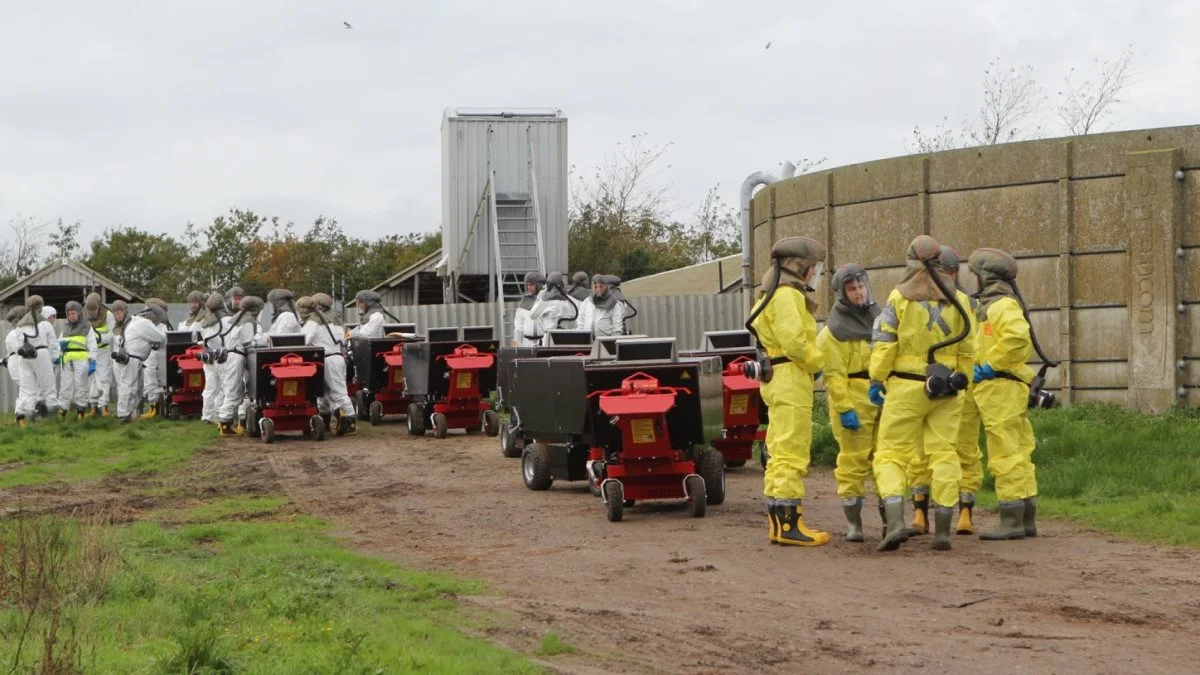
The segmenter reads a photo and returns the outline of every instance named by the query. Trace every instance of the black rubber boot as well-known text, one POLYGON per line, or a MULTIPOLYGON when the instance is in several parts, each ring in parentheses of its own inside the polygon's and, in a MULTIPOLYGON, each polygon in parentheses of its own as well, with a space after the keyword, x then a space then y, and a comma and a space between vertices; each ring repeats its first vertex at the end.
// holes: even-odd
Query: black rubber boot
POLYGON ((1002 502, 999 508, 1001 523, 999 528, 979 534, 981 540, 995 541, 1004 540, 1015 540, 1025 538, 1024 519, 1025 504, 1023 500, 1013 502, 1002 502))
POLYGON ((886 537, 887 533, 887 519, 885 507, 883 500, 880 499, 877 505, 882 527, 881 532, 881 537, 886 537))
POLYGON ((1031 497, 1023 500, 1024 504, 1023 525, 1024 533, 1026 537, 1034 537, 1038 536, 1036 521, 1036 514, 1037 506, 1036 497, 1031 497))
POLYGON ((858 543, 864 541, 862 518, 862 509, 864 502, 864 498, 858 497, 844 500, 843 504, 843 508, 847 523, 846 541, 858 543))
POLYGON ((886 528, 884 538, 878 546, 878 551, 895 551, 914 534, 913 530, 905 526, 904 519, 904 501, 902 497, 891 497, 886 499, 884 504, 886 528))
POLYGON ((354 415, 346 415, 341 418, 338 425, 340 435, 347 436, 356 435, 356 419, 354 415))
POLYGON ((823 545, 828 543, 830 539, 829 533, 808 528, 802 519, 802 507, 798 504, 781 504, 776 506, 777 512, 777 518, 780 528, 777 542, 782 545, 805 546, 810 547, 823 545))
POLYGON ((951 549, 951 529, 954 513, 954 508, 935 505, 934 510, 934 530, 933 549, 942 551, 951 549))
POLYGON ((778 511, 778 506, 773 499, 768 499, 767 506, 769 525, 769 540, 771 544, 778 544, 778 539, 780 531, 780 527, 778 511))

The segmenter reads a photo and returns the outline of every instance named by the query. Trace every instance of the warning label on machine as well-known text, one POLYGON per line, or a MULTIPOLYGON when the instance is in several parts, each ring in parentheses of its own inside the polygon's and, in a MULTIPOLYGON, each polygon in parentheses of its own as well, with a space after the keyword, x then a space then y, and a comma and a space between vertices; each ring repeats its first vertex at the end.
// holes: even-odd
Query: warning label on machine
POLYGON ((473 372, 461 372, 456 374, 456 389, 465 389, 471 387, 473 372))
POLYGON ((730 396, 729 410, 729 414, 736 415, 744 414, 747 412, 749 395, 745 394, 736 394, 730 396))
POLYGON ((641 419, 635 419, 631 421, 631 431, 634 443, 651 443, 655 442, 655 433, 653 419, 643 418, 641 419))
POLYGON ((293 397, 297 395, 298 391, 298 382, 293 380, 291 381, 285 381, 282 388, 283 396, 288 397, 293 397))

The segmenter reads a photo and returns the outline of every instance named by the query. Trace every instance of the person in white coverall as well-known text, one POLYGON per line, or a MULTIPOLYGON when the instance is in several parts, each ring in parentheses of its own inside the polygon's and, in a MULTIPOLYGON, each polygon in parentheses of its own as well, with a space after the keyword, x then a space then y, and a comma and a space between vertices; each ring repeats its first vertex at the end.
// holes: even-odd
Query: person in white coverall
POLYGON ((303 332, 306 344, 323 348, 325 352, 324 371, 325 395, 318 403, 322 413, 336 413, 332 419, 334 431, 343 435, 356 433, 355 410, 347 391, 347 367, 343 346, 344 329, 337 324, 337 318, 332 309, 333 299, 325 293, 318 293, 311 297, 302 297, 295 305, 304 319, 303 332))
POLYGON ((47 414, 57 409, 57 392, 53 364, 59 360, 61 353, 54 326, 43 318, 44 300, 38 295, 32 295, 26 301, 25 306, 28 311, 16 325, 22 332, 20 336, 22 344, 30 344, 29 356, 21 359, 22 373, 20 397, 15 411, 18 416, 32 417, 37 410, 39 403, 45 405, 47 414))
POLYGON ((611 291, 608 280, 604 275, 597 274, 593 276, 592 293, 581 305, 577 325, 581 330, 590 330, 595 338, 623 334, 624 322, 624 306, 611 291))
POLYGON ((201 345, 206 349, 203 369, 205 378, 205 387, 202 394, 202 421, 212 423, 217 421, 218 411, 224 399, 219 367, 217 360, 225 349, 222 334, 225 329, 224 317, 225 309, 224 297, 217 293, 211 293, 205 301, 205 308, 198 317, 197 322, 193 324, 193 329, 200 332, 201 345))
MULTIPOLYGON (((13 327, 5 337, 5 362, 10 378, 18 386, 17 401, 20 403, 22 383, 24 378, 22 364, 23 358, 17 353, 24 341, 22 337, 23 331, 16 326, 28 311, 24 306, 18 306, 10 309, 6 316, 6 321, 13 327)), ((28 423, 24 416, 18 415, 16 419, 18 425, 25 428, 28 423)))
POLYGON ((120 423, 125 424, 131 421, 138 402, 138 382, 146 360, 151 357, 154 345, 161 345, 165 339, 158 326, 166 321, 166 315, 158 306, 151 306, 142 312, 148 316, 129 316, 126 302, 118 300, 113 305, 115 342, 113 349, 114 370, 117 384, 117 416, 120 423))
POLYGON ((91 327, 84 317, 82 305, 76 301, 71 301, 66 304, 66 324, 59 339, 59 343, 62 350, 58 404, 60 417, 65 417, 73 404, 78 416, 82 416, 87 409, 89 396, 88 382, 89 374, 95 368, 96 348, 95 336, 91 327))
POLYGON ((553 271, 547 277, 546 287, 541 293, 531 309, 525 323, 526 327, 534 327, 535 334, 542 335, 538 344, 547 344, 549 339, 548 331, 558 329, 561 324, 576 321, 579 309, 565 290, 565 280, 562 274, 553 271))
POLYGON ((542 337, 542 333, 537 324, 530 321, 530 312, 541 296, 541 291, 543 280, 540 274, 536 272, 528 272, 524 278, 525 293, 522 295, 514 314, 513 331, 513 346, 520 347, 530 347, 540 344, 542 337))
MULTIPOLYGON (((155 419, 160 413, 160 404, 166 384, 167 365, 165 344, 167 331, 172 328, 167 318, 169 307, 166 302, 158 298, 153 297, 146 300, 147 307, 156 307, 161 310, 162 322, 154 322, 161 335, 162 339, 152 350, 151 354, 146 360, 143 371, 143 396, 148 404, 146 412, 142 415, 140 419, 155 419)), ((153 321, 158 314, 152 316, 143 312, 145 316, 153 321)))
POLYGON ((99 293, 91 293, 85 298, 84 309, 85 315, 91 327, 96 347, 95 370, 91 377, 89 396, 89 416, 102 415, 109 416, 108 407, 111 399, 113 375, 111 356, 113 339, 113 326, 114 320, 112 314, 102 303, 99 293))
POLYGON ((178 325, 178 330, 187 330, 195 332, 199 332, 200 329, 199 322, 202 315, 205 310, 204 306, 206 297, 201 291, 191 291, 187 297, 189 308, 189 315, 178 325))
POLYGON ((267 294, 267 302, 272 305, 273 311, 272 323, 268 331, 270 335, 297 334, 302 332, 302 326, 297 316, 294 301, 296 296, 288 289, 274 289, 267 294))
POLYGON ((360 325, 350 330, 350 337, 361 338, 384 338, 384 314, 381 295, 373 291, 363 290, 356 294, 356 301, 360 315, 360 325))
POLYGON ((221 436, 236 436, 240 431, 239 427, 235 426, 245 403, 246 352, 255 342, 261 331, 258 321, 259 315, 264 305, 262 299, 255 296, 243 296, 240 301, 239 310, 231 319, 228 327, 221 337, 224 350, 224 361, 218 363, 223 399, 218 415, 221 436))

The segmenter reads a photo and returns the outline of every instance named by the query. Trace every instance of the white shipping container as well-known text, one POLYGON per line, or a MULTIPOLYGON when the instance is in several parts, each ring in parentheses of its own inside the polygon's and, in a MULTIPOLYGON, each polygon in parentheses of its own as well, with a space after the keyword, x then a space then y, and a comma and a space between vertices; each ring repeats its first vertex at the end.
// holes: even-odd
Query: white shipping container
MULTIPOLYGON (((568 273, 568 195, 567 118, 558 109, 515 109, 447 108, 442 121, 442 218, 443 252, 446 257, 445 273, 486 275, 494 272, 493 224, 485 202, 471 247, 463 255, 463 249, 487 181, 489 129, 491 134, 491 161, 496 174, 496 198, 529 196, 532 192, 529 179, 529 140, 532 136, 538 200, 547 270, 568 273)), ((525 255, 531 264, 536 260, 536 248, 506 247, 505 255, 525 255)), ((506 217, 502 204, 500 218, 506 217)))

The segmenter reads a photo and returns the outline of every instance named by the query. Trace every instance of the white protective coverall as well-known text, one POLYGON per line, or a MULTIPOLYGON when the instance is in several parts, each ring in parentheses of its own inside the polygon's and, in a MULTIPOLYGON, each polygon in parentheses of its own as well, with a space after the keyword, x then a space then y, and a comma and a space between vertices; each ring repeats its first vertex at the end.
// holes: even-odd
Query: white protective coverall
POLYGON ((380 338, 384 337, 383 326, 385 322, 385 318, 382 312, 376 309, 368 309, 364 322, 358 326, 351 328, 350 333, 351 337, 360 338, 380 338))
POLYGON ((601 337, 618 335, 622 334, 624 311, 624 304, 611 297, 604 301, 600 301, 599 306, 594 296, 589 296, 581 305, 579 311, 579 317, 576 323, 579 329, 592 331, 594 337, 601 337))
POLYGON ((340 410, 345 417, 354 418, 355 411, 347 390, 347 366, 341 351, 343 328, 332 323, 324 323, 314 314, 302 325, 306 344, 321 347, 325 350, 324 372, 325 394, 318 402, 322 413, 340 410))
POLYGON ((68 411, 73 404, 77 410, 82 411, 87 408, 89 401, 89 362, 94 362, 97 354, 95 334, 83 315, 83 307, 76 302, 73 307, 68 302, 68 317, 72 309, 77 312, 78 322, 73 326, 68 322, 64 327, 64 332, 59 341, 68 343, 61 359, 60 379, 58 395, 58 406, 61 411, 68 411))
POLYGON ((96 346, 96 368, 91 377, 89 403, 101 411, 106 410, 111 400, 113 377, 113 364, 111 358, 113 339, 113 329, 114 319, 112 313, 106 309, 99 308, 99 296, 95 296, 96 308, 104 313, 104 317, 91 322, 93 339, 96 346))
POLYGON ((525 330, 536 336, 541 336, 534 344, 546 345, 549 339, 548 331, 558 329, 560 320, 566 325, 568 319, 576 316, 576 308, 573 302, 569 297, 550 291, 543 291, 530 311, 525 323, 525 330))
MULTIPOLYGON (((245 404, 246 350, 254 343, 262 332, 256 315, 240 317, 237 324, 232 326, 222 340, 227 353, 225 362, 218 365, 223 399, 218 415, 219 421, 231 423, 236 421, 245 404)), ((227 320, 232 322, 232 317, 227 320)))
POLYGON ((131 316, 116 340, 115 348, 118 352, 123 349, 128 356, 128 362, 124 364, 114 361, 113 365, 117 384, 117 415, 119 419, 126 420, 131 418, 136 410, 138 381, 146 359, 151 357, 153 345, 162 343, 165 339, 158 326, 152 320, 139 316, 131 316))

